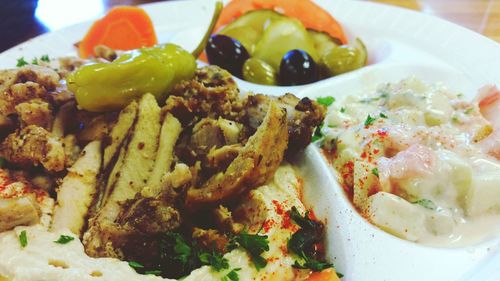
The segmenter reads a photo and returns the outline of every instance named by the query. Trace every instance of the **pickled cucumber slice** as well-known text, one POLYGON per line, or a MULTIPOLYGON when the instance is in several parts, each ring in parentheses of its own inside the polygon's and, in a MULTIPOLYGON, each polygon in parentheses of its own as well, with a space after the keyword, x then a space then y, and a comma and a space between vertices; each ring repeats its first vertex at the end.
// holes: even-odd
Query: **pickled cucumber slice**
POLYGON ((266 27, 274 20, 286 18, 286 16, 272 10, 263 9, 261 10, 256 10, 250 11, 241 16, 221 29, 219 33, 230 37, 236 39, 241 42, 250 54, 252 54, 255 45, 266 27))
POLYGON ((313 41, 313 43, 320 57, 324 56, 326 54, 330 51, 337 46, 343 45, 342 44, 342 42, 337 38, 331 36, 327 33, 325 32, 308 29, 308 33, 310 37, 313 41))
POLYGON ((319 60, 319 56, 310 37, 302 23, 298 20, 291 18, 283 17, 282 19, 270 21, 270 24, 265 29, 253 52, 252 56, 260 59, 271 65, 275 69, 279 69, 281 60, 286 53, 291 50, 296 49, 302 50, 308 53, 316 62, 319 60))

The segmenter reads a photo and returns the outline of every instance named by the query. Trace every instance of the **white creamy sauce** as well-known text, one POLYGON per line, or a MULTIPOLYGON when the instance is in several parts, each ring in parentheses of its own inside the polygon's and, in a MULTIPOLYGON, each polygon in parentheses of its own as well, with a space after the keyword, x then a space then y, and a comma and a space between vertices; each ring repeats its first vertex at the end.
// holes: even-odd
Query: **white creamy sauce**
POLYGON ((460 246, 473 244, 500 235, 500 161, 483 151, 479 141, 491 135, 495 126, 483 117, 477 102, 467 102, 459 94, 450 92, 441 85, 427 85, 414 78, 409 78, 398 83, 382 85, 374 93, 347 97, 332 104, 325 119, 323 148, 331 151, 332 162, 343 185, 352 192, 353 205, 373 223, 384 230, 402 238, 420 243, 441 246, 460 246))
MULTIPOLYGON (((82 244, 77 238, 64 245, 54 243, 62 234, 73 236, 70 231, 62 231, 50 232, 40 225, 27 227, 18 227, 12 230, 0 234, 0 280, 24 281, 85 280, 125 281, 130 280, 168 280, 157 276, 137 274, 126 262, 109 258, 92 258, 86 255, 82 244), (20 247, 19 236, 24 229, 27 234, 28 245, 24 248, 20 247)), ((241 268, 238 272, 240 280, 292 280, 299 271, 291 267, 295 260, 286 252, 286 243, 296 228, 282 228, 283 217, 276 205, 281 206, 286 213, 294 205, 300 212, 304 212, 304 206, 300 199, 302 187, 292 166, 284 163, 277 171, 272 181, 250 192, 239 207, 240 211, 248 215, 248 231, 253 234, 260 229, 265 221, 272 221, 261 233, 269 236, 270 251, 264 253, 263 257, 267 259, 268 263, 266 267, 257 272, 246 252, 241 249, 237 249, 225 255, 229 262, 230 268, 221 272, 217 272, 207 265, 195 270, 183 280, 219 280, 233 269, 241 268)))

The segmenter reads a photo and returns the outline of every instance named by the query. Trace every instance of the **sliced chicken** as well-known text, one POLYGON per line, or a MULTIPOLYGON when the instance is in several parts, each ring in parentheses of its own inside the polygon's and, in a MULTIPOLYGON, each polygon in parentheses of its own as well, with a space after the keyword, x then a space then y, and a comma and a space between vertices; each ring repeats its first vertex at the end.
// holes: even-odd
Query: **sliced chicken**
POLYGON ((57 192, 57 204, 54 211, 52 229, 68 229, 79 236, 86 222, 88 211, 96 192, 97 178, 100 168, 102 160, 101 141, 95 141, 88 144, 84 149, 81 156, 69 170, 57 192))
POLYGON ((7 199, 0 199, 0 232, 8 230, 20 225, 31 225, 39 222, 41 212, 35 197, 32 194, 27 196, 7 199))

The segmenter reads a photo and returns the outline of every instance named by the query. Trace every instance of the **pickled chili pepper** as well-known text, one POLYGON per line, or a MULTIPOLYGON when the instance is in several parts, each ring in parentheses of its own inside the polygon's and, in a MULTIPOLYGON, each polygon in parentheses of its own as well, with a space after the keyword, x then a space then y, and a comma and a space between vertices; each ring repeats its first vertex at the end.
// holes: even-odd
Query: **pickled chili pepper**
POLYGON ((199 45, 192 54, 174 44, 166 44, 153 47, 137 49, 123 54, 112 62, 104 62, 85 65, 71 74, 67 79, 68 87, 74 94, 79 107, 88 111, 99 112, 120 110, 134 100, 147 93, 153 94, 159 102, 165 100, 169 92, 178 82, 192 78, 196 69, 196 59, 205 45, 222 9, 222 2, 217 2, 210 26, 199 45))

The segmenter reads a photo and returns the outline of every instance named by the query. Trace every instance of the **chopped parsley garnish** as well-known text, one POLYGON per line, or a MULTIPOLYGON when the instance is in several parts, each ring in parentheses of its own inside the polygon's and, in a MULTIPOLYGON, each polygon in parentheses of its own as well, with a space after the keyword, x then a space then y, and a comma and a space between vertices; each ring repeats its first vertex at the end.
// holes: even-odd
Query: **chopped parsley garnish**
POLYGON ((16 65, 17 67, 21 67, 29 64, 28 63, 24 58, 25 57, 20 57, 22 58, 17 59, 17 63, 16 65))
POLYGON ((31 62, 31 64, 36 65, 38 65, 38 59, 37 58, 33 58, 31 62))
POLYGON ((383 118, 387 119, 388 117, 388 116, 381 112, 379 115, 382 119, 383 118))
POLYGON ((322 242, 324 231, 324 227, 322 223, 309 218, 309 212, 307 212, 302 217, 296 208, 292 207, 293 208, 289 211, 290 217, 295 223, 302 228, 294 233, 288 242, 287 246, 289 251, 297 255, 301 259, 294 262, 293 267, 303 269, 310 269, 314 271, 321 271, 327 268, 333 267, 333 264, 319 260, 314 257, 317 253, 315 248, 315 244, 322 242))
POLYGON ((62 244, 66 244, 74 240, 74 237, 65 235, 59 235, 61 236, 57 239, 59 240, 54 241, 54 243, 62 244))
POLYGON ((341 113, 344 113, 346 111, 345 107, 341 107, 340 110, 341 113))
POLYGON ((140 269, 144 268, 144 265, 141 264, 137 262, 133 261, 129 261, 128 263, 130 267, 134 268, 135 269, 140 269))
POLYGON ((257 270, 259 270, 267 265, 267 260, 261 256, 263 252, 269 251, 269 243, 267 235, 249 234, 245 232, 240 233, 240 234, 233 236, 227 246, 228 250, 236 249, 239 246, 243 248, 247 251, 251 258, 253 263, 257 270))
POLYGON ((185 239, 180 233, 172 232, 167 232, 161 236, 159 241, 160 257, 160 261, 158 267, 148 268, 133 267, 140 273, 147 274, 163 275, 165 273, 173 274, 176 276, 165 276, 163 277, 175 278, 179 278, 187 275, 194 270, 204 265, 208 265, 216 271, 221 271, 229 268, 229 262, 222 254, 215 251, 208 252, 197 246, 196 241, 191 242, 191 241, 185 239), (162 272, 163 268, 167 271, 162 272), (173 269, 174 273, 171 272, 173 269))
POLYGON ((42 55, 40 58, 40 60, 46 62, 50 62, 49 56, 46 54, 47 55, 42 55))
POLYGON ((322 129, 324 125, 322 122, 320 125, 316 127, 314 134, 312 137, 311 142, 315 142, 323 138, 323 136, 322 129))
POLYGON ((329 106, 335 102, 335 98, 331 96, 327 96, 325 97, 321 97, 317 98, 317 101, 318 103, 328 107, 329 106))
POLYGON ((378 177, 379 177, 379 173, 378 168, 373 168, 371 171, 373 175, 374 175, 378 177))
POLYGON ((242 269, 240 268, 236 268, 234 269, 233 269, 227 274, 221 278, 221 281, 238 281, 240 280, 237 271, 239 271, 242 269))
POLYGON ((218 272, 222 270, 227 269, 229 268, 229 264, 227 259, 223 257, 223 255, 214 251, 213 253, 203 252, 198 254, 198 257, 200 261, 203 265, 209 265, 218 272))
POLYGON ((158 276, 162 274, 162 271, 160 270, 151 270, 149 271, 145 271, 144 274, 149 275, 154 275, 158 276))
POLYGON ((377 97, 368 98, 360 100, 361 103, 370 103, 376 101, 383 100, 381 99, 385 99, 390 95, 386 92, 381 92, 381 94, 377 97))
POLYGON ((472 113, 473 109, 472 107, 468 108, 464 111, 464 114, 468 114, 472 113))
POLYGON ((28 240, 26 230, 25 230, 21 231, 21 232, 19 236, 19 241, 22 248, 25 248, 27 246, 28 242, 28 240))
POLYGON ((369 115, 368 114, 367 118, 364 123, 364 126, 368 127, 369 126, 375 122, 376 118, 372 117, 369 115))
POLYGON ((292 265, 294 268, 305 269, 310 269, 313 271, 319 272, 324 270, 325 269, 333 267, 333 263, 323 262, 319 261, 307 256, 304 256, 304 258, 305 262, 301 264, 297 261, 292 265))
POLYGON ((411 203, 416 204, 417 204, 422 206, 428 209, 432 210, 436 210, 437 207, 434 202, 428 199, 420 199, 411 203))

